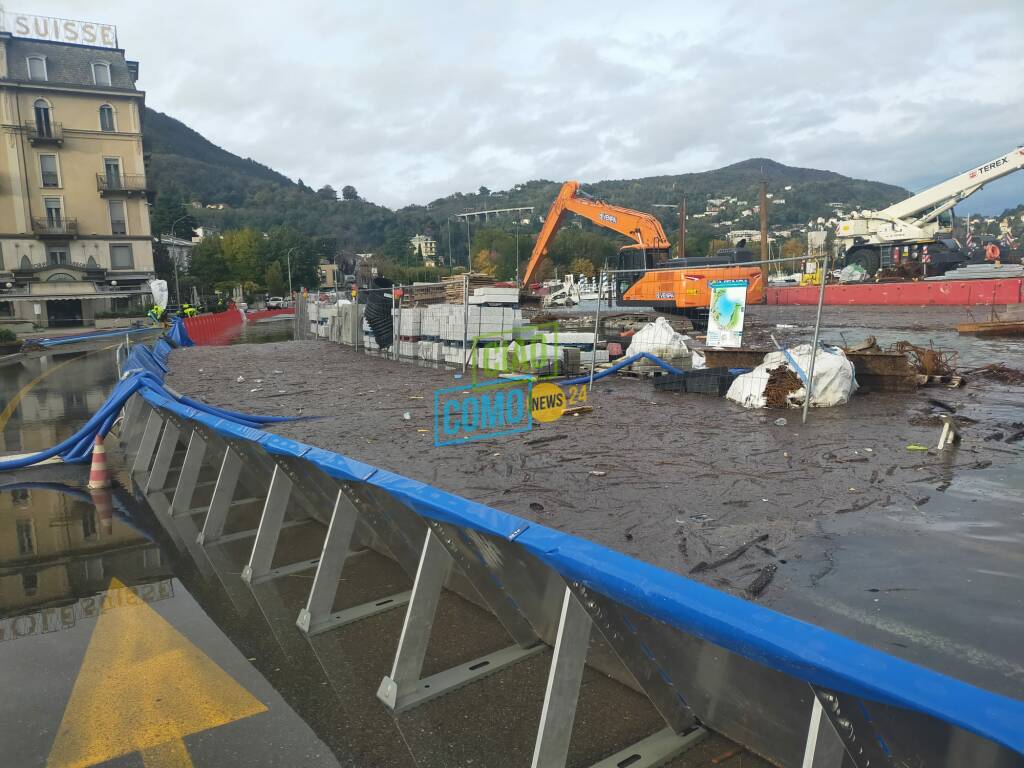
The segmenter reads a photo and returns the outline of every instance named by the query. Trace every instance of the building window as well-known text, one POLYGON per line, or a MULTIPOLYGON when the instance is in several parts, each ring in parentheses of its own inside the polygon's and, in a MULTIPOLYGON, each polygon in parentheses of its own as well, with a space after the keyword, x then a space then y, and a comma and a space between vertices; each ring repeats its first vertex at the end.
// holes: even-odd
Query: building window
POLYGON ((55 198, 48 197, 44 199, 44 205, 48 226, 52 229, 60 229, 63 225, 62 201, 61 198, 55 198))
POLYGON ((34 522, 30 519, 20 519, 16 521, 16 532, 19 556, 27 556, 35 554, 36 548, 34 529, 34 522))
POLYGON ((0 301, 0 318, 14 318, 14 313, 13 302, 9 301, 0 301))
POLYGON ((119 236, 123 236, 128 235, 124 200, 111 200, 108 201, 112 235, 119 236))
POLYGON ((38 574, 34 571, 26 571, 21 574, 24 595, 27 597, 35 596, 38 590, 38 574))
POLYGON ((53 266, 69 264, 69 247, 65 244, 53 244, 48 246, 46 250, 47 258, 47 264, 53 266))
POLYGON ((27 67, 30 80, 43 81, 47 81, 47 70, 45 57, 39 56, 31 56, 27 58, 27 67))
POLYGON ((134 263, 133 259, 132 248, 130 244, 110 244, 110 253, 111 269, 134 269, 134 263))
POLYGON ((57 156, 52 154, 45 154, 39 156, 42 187, 60 187, 60 182, 58 168, 57 156))
POLYGON ((63 272, 57 272, 52 274, 47 278, 46 282, 77 282, 77 279, 69 273, 63 272))
POLYGON ((34 102, 34 113, 37 136, 53 138, 53 123, 51 117, 51 111, 48 102, 42 99, 39 99, 34 102))
POLYGON ((94 63, 92 67, 94 82, 96 85, 105 86, 111 86, 110 66, 106 63, 94 63))
POLYGON ((113 132, 116 130, 114 118, 114 112, 111 106, 107 105, 103 105, 99 108, 100 130, 106 132, 113 132))
POLYGON ((104 172, 106 179, 107 189, 112 190, 118 190, 122 188, 121 179, 120 158, 104 158, 104 172))

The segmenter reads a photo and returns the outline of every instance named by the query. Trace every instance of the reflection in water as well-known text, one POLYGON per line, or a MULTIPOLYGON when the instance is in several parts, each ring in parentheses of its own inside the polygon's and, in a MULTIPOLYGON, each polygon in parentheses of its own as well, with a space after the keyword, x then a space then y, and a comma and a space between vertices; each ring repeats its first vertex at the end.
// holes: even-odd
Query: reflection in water
POLYGON ((72 435, 102 405, 117 379, 115 350, 105 349, 88 352, 49 354, 38 357, 24 357, 16 363, 0 369, 0 397, 6 406, 21 389, 41 376, 45 376, 27 391, 0 430, 0 452, 26 453, 47 449, 72 435), (46 375, 50 370, 67 361, 74 361, 46 375))
MULTIPOLYGON (((100 604, 95 597, 106 589, 112 575, 133 584, 158 582, 172 575, 164 563, 158 545, 129 518, 119 489, 91 493, 56 483, 24 483, 0 487, 0 639, 66 628, 100 604)), ((154 584, 152 598, 157 599, 161 591, 169 593, 169 585, 154 584)))

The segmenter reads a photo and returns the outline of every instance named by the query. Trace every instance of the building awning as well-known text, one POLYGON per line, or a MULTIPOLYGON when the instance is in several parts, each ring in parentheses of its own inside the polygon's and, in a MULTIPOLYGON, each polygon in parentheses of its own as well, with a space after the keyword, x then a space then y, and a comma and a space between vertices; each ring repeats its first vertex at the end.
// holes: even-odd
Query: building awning
POLYGON ((98 294, 37 295, 35 296, 28 295, 6 296, 0 292, 0 301, 9 301, 16 302, 20 301, 29 302, 40 302, 58 300, 94 300, 115 298, 147 296, 151 294, 147 292, 133 291, 116 292, 112 291, 98 294))

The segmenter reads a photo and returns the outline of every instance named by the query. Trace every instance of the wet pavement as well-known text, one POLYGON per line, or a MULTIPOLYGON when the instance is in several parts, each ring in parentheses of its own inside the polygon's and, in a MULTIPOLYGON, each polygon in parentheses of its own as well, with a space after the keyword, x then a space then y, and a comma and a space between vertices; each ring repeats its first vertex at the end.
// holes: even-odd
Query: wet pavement
MULTIPOLYGON (((194 544, 200 514, 170 515, 168 493, 155 492, 146 499, 127 477, 115 440, 109 444, 116 485, 108 491, 86 491, 87 466, 52 465, 0 474, 0 664, 7 694, 0 702, 0 740, 4 766, 368 766, 529 765, 551 655, 548 651, 395 718, 374 697, 381 678, 390 669, 404 612, 394 610, 309 639, 293 625, 309 588, 312 570, 249 587, 238 578, 252 542, 247 533, 258 521, 265 478, 242 477, 252 501, 234 508, 226 532, 238 538, 205 549, 194 544)), ((28 356, 0 369, 3 454, 44 449, 73 433, 102 402, 116 380, 114 348, 101 348, 28 356)), ((643 696, 590 669, 584 678, 569 764, 586 765, 662 727, 661 719, 643 696)), ((460 627, 459 633, 435 631, 426 660, 427 675, 509 644, 506 633, 489 613, 448 592, 439 606, 437 627, 460 627)), ((408 577, 391 561, 369 551, 346 567, 335 609, 410 587, 408 577)), ((719 736, 712 736, 670 766, 754 766, 764 763, 719 736)), ((324 531, 318 523, 306 521, 284 531, 277 554, 285 562, 316 556, 324 531)), ((290 336, 289 323, 250 329, 238 342, 276 340, 290 336)), ((204 468, 194 500, 200 510, 212 492, 213 473, 204 468)))

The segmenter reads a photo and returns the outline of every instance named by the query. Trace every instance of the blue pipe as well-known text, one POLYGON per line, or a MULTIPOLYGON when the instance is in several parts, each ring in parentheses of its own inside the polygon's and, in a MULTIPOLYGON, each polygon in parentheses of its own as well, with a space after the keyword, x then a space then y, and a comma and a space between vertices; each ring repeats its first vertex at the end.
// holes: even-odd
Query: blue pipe
MULTIPOLYGON (((667 372, 678 375, 685 375, 685 371, 676 368, 660 358, 650 353, 642 352, 621 360, 609 368, 594 374, 593 379, 595 381, 602 379, 641 359, 646 359, 656 364, 667 372)), ((569 386, 589 383, 591 379, 590 374, 559 382, 559 384, 569 386)))
MULTIPOLYGON (((140 344, 132 349, 125 363, 126 377, 117 383, 104 403, 77 432, 51 448, 16 460, 0 461, 0 472, 24 468, 58 455, 67 463, 85 462, 90 455, 97 435, 106 436, 128 399, 136 392, 143 388, 170 399, 177 399, 183 404, 210 415, 244 427, 259 429, 267 424, 289 421, 290 417, 249 415, 223 409, 182 396, 174 397, 164 386, 162 381, 172 344, 162 339, 152 349, 140 344)), ((180 320, 176 319, 172 331, 172 337, 178 346, 190 346, 191 342, 180 320)))

